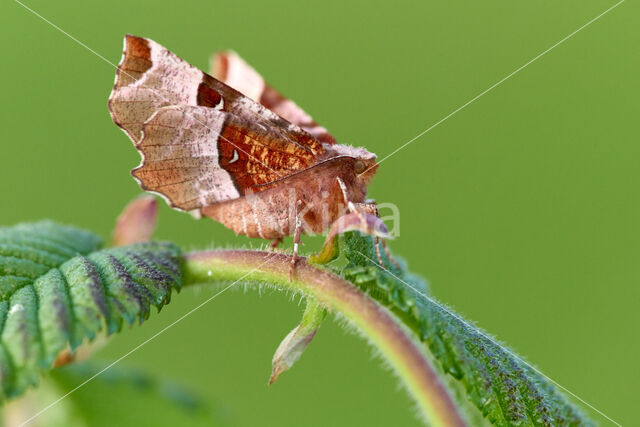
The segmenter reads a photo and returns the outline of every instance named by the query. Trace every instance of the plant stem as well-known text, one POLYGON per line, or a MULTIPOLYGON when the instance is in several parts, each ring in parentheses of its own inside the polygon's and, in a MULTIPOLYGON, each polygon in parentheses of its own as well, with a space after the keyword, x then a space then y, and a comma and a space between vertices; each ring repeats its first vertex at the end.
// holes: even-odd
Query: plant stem
POLYGON ((290 282, 288 276, 290 256, 283 254, 241 250, 207 251, 190 253, 185 256, 184 273, 185 284, 242 280, 250 282, 255 281, 266 282, 280 288, 301 292, 314 298, 330 310, 341 314, 355 325, 385 356, 396 371, 420 407, 424 417, 430 425, 443 426, 461 426, 465 424, 455 404, 431 363, 424 355, 420 349, 391 315, 371 298, 347 281, 334 274, 311 265, 302 259, 297 262, 294 281, 290 282))

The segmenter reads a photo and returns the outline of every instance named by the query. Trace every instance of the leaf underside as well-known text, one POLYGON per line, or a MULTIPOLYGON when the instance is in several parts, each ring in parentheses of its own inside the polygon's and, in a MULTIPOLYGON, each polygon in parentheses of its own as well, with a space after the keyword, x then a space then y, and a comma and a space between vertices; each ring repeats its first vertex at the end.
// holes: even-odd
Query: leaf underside
POLYGON ((172 244, 151 242, 100 250, 101 239, 93 233, 45 221, 0 228, 0 400, 20 395, 27 387, 37 384, 42 371, 50 368, 60 352, 69 346, 73 350, 85 340, 92 340, 101 331, 113 333, 122 329, 123 321, 129 324, 147 319, 152 305, 159 309, 169 302, 172 289, 179 290, 181 285, 180 250, 172 244))
POLYGON ((584 414, 544 377, 503 345, 441 303, 428 296, 426 283, 396 268, 385 257, 386 273, 371 262, 377 259, 373 240, 358 233, 348 233, 345 237, 344 253, 348 263, 341 274, 384 305, 388 307, 413 330, 440 363, 442 370, 451 376, 466 390, 466 398, 494 425, 570 426, 591 424, 584 414))

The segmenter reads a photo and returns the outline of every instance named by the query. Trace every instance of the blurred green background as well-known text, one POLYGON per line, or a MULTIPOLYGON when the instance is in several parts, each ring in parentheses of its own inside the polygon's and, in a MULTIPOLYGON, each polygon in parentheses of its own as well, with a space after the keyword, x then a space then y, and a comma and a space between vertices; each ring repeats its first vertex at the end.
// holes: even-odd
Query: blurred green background
MULTIPOLYGON (((395 202, 401 210, 401 236, 390 245, 417 272, 430 280, 433 294, 510 345, 554 379, 622 424, 636 422, 640 314, 640 229, 638 120, 640 92, 638 5, 629 0, 383 163, 369 190, 379 202, 395 202)), ((404 1, 385 2, 330 0, 319 2, 284 1, 62 1, 28 0, 26 4, 114 63, 119 62, 125 32, 152 38, 204 70, 212 51, 229 47, 240 53, 276 87, 297 102, 343 142, 365 146, 383 157, 614 4, 614 1, 404 1)), ((11 0, 0 4, 3 94, 0 109, 0 180, 3 198, 0 224, 47 218, 88 228, 108 237, 118 212, 140 191, 127 172, 140 161, 129 140, 111 121, 105 104, 113 83, 114 68, 11 0)), ((412 404, 361 338, 345 332, 334 320, 326 322, 303 358, 271 388, 266 386, 272 354, 280 340, 298 322, 302 307, 282 294, 244 292, 239 288, 216 299, 121 362, 181 383, 222 407, 229 425, 419 425, 412 404)), ((170 210, 163 202, 156 237, 177 242, 187 249, 261 244, 235 235, 219 224, 170 210)), ((114 338, 98 355, 107 365, 214 293, 204 287, 183 291, 159 316, 114 338)), ((108 400, 123 411, 133 411, 124 397, 108 400)), ((308 239, 307 252, 322 239, 308 239)))

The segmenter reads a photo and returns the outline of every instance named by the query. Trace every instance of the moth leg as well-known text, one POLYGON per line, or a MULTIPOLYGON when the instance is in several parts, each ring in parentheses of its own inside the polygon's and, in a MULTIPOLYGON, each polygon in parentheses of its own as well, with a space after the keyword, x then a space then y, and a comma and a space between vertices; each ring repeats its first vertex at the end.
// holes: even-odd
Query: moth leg
MULTIPOLYGON (((401 270, 401 266, 399 264, 391 254, 387 246, 386 241, 385 239, 381 239, 381 244, 384 250, 385 254, 391 262, 395 265, 398 270, 401 270)), ((377 247, 378 255, 380 258, 379 250, 377 247)))
MULTIPOLYGON (((399 269, 401 269, 399 264, 391 254, 387 246, 385 239, 381 239, 376 236, 374 239, 376 250, 376 254, 378 259, 379 265, 384 266, 381 255, 380 247, 381 245, 388 259, 399 269)), ((376 216, 376 217, 380 218, 379 210, 375 201, 368 201, 364 203, 358 203, 354 205, 359 211, 376 216)))
MULTIPOLYGON (((378 260, 379 265, 384 266, 382 259, 380 250, 381 242, 385 249, 385 253, 390 256, 385 240, 375 236, 374 239, 374 243, 376 251, 376 255, 378 260)), ((368 201, 363 203, 360 208, 366 212, 376 216, 378 219, 380 216, 377 205, 375 201, 368 201)), ((395 265, 395 260, 391 257, 389 258, 393 260, 395 265)))
POLYGON ((376 251, 376 254, 379 265, 384 266, 384 264, 382 260, 380 248, 380 238, 377 236, 375 236, 374 239, 374 243, 376 251))
MULTIPOLYGON (((375 201, 366 201, 368 202, 358 204, 357 208, 359 208, 359 212, 364 212, 375 216, 380 218, 379 212, 375 201)), ((380 241, 384 242, 384 239, 380 239, 378 236, 374 236, 374 243, 376 251, 376 254, 379 265, 384 268, 384 264, 381 256, 380 245, 380 241)), ((386 247, 386 243, 382 243, 386 247)), ((388 254, 388 248, 386 252, 388 254)))
MULTIPOLYGON (((367 205, 364 203, 360 203, 356 204, 351 201, 348 195, 346 186, 340 177, 336 177, 337 180, 343 195, 343 199, 346 206, 349 211, 357 215, 364 226, 365 230, 369 233, 369 228, 365 218, 362 214, 362 210, 358 209, 357 205, 367 205)), ((364 211, 365 214, 369 212, 364 211)), ((376 210, 377 213, 377 207, 376 210)))
POLYGON ((274 250, 282 243, 283 239, 282 237, 278 237, 278 238, 273 239, 270 244, 270 248, 273 250, 274 250))
POLYGON ((296 263, 298 258, 298 252, 300 241, 302 227, 301 208, 302 203, 299 199, 296 204, 296 219, 294 235, 294 241, 293 254, 290 262, 289 275, 289 281, 292 282, 296 263))
MULTIPOLYGON (((365 230, 369 231, 369 228, 365 219, 362 213, 373 215, 380 219, 380 215, 375 200, 368 200, 363 203, 354 203, 349 199, 346 186, 339 176, 337 180, 343 195, 345 205, 346 205, 349 211, 357 215, 365 226, 365 230)), ((391 254, 387 246, 385 239, 381 239, 375 235, 374 240, 378 262, 381 267, 385 268, 381 255, 380 246, 382 246, 386 256, 399 269, 401 269, 399 264, 391 254)))

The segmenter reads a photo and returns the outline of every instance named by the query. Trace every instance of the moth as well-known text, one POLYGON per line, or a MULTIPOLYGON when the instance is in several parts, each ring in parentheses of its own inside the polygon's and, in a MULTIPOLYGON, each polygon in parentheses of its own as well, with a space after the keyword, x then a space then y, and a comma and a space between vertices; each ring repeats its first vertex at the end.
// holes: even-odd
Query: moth
POLYGON ((271 240, 273 248, 286 236, 294 235, 293 267, 297 258, 300 236, 304 233, 323 233, 344 213, 378 215, 376 203, 366 199, 367 185, 377 171, 376 155, 364 149, 341 144, 297 105, 269 86, 257 72, 233 52, 220 52, 212 58, 212 75, 206 74, 150 39, 126 35, 123 56, 117 68, 115 83, 107 104, 113 120, 129 137, 142 157, 141 164, 130 172, 142 189, 162 195, 173 208, 212 218, 240 235, 271 240))

